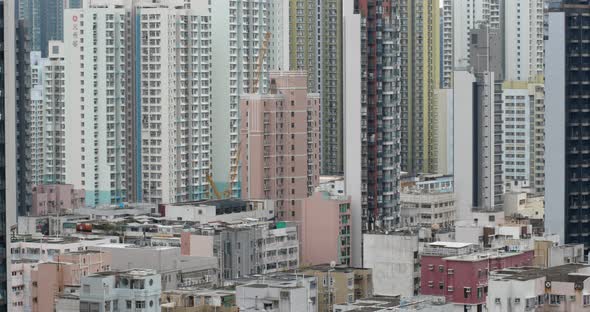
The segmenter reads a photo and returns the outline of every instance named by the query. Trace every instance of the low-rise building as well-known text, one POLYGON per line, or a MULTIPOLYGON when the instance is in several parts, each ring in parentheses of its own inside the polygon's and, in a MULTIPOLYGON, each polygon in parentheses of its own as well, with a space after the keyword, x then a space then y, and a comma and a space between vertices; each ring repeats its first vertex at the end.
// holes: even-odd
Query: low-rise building
POLYGON ((159 210, 160 214, 168 220, 187 221, 203 223, 216 222, 230 222, 240 220, 245 218, 270 219, 275 216, 273 205, 274 202, 270 200, 248 201, 237 199, 219 199, 217 200, 212 200, 192 202, 167 204, 160 205, 159 210))
POLYGON ((516 312, 521 311, 574 311, 588 311, 590 307, 590 266, 581 264, 568 264, 545 269, 533 267, 525 267, 509 268, 492 273, 488 285, 488 294, 486 303, 487 311, 496 312, 512 311, 516 312))
POLYGON ((441 243, 437 243, 436 248, 427 248, 423 250, 420 262, 421 268, 421 281, 420 294, 434 296, 444 296, 447 302, 453 303, 459 309, 472 309, 479 312, 485 304, 487 292, 488 277, 490 272, 508 267, 519 266, 530 266, 533 262, 534 254, 533 250, 521 252, 507 252, 503 250, 489 250, 474 252, 469 252, 470 244, 450 243, 443 247, 441 243))
POLYGON ((85 199, 85 191, 82 189, 74 189, 74 185, 70 184, 51 184, 47 185, 37 185, 32 188, 32 201, 31 214, 35 216, 60 213, 71 212, 76 209, 84 207, 85 199))
POLYGON ((334 312, 378 312, 395 311, 394 309, 400 306, 401 299, 399 295, 397 296, 379 296, 359 299, 352 302, 343 303, 334 305, 334 312))
POLYGON ((236 305, 235 291, 231 290, 188 289, 177 289, 163 292, 161 297, 162 301, 162 312, 238 312, 238 309, 236 305))
POLYGON ((343 266, 333 266, 326 264, 305 268, 302 274, 315 276, 318 282, 318 300, 317 304, 318 308, 318 312, 327 312, 332 311, 332 306, 338 304, 351 303, 358 299, 371 297, 373 294, 372 279, 372 273, 370 269, 358 268, 354 268, 343 266))
POLYGON ((455 220, 455 195, 453 192, 429 191, 430 192, 413 190, 408 192, 402 192, 400 196, 401 208, 400 217, 403 226, 422 226, 436 228, 436 229, 443 228, 445 229, 453 227, 455 220))
POLYGON ((147 246, 143 247, 127 244, 102 244, 104 245, 93 246, 88 248, 109 253, 112 255, 112 263, 111 268, 114 270, 124 270, 131 267, 151 269, 158 273, 161 277, 161 286, 163 290, 170 290, 185 286, 210 286, 217 285, 218 263, 217 259, 213 257, 182 256, 179 247, 153 247, 147 246))
POLYGON ((160 275, 153 270, 143 269, 132 269, 124 271, 96 273, 82 278, 80 296, 79 312, 133 311, 152 312, 160 312, 161 279, 160 275))
POLYGON ((32 272, 31 284, 32 286, 32 311, 45 312, 62 311, 55 308, 56 297, 64 293, 65 286, 72 287, 79 286, 82 278, 93 273, 109 271, 111 268, 112 259, 111 254, 97 251, 85 250, 56 255, 55 261, 39 263, 36 270, 32 272))
POLYGON ((236 287, 236 303, 240 312, 273 311, 317 311, 318 294, 317 281, 315 277, 309 276, 302 274, 279 274, 281 275, 266 276, 262 279, 252 280, 248 282, 240 284, 236 287))
POLYGON ((64 237, 41 237, 35 238, 26 235, 13 237, 10 245, 11 251, 11 257, 14 262, 22 259, 40 261, 55 261, 55 256, 65 253, 86 250, 93 246, 119 242, 119 238, 115 236, 93 236, 89 235, 82 238, 70 236, 64 237))
POLYGON ((266 274, 295 269, 299 267, 299 243, 296 223, 290 222, 276 222, 249 220, 239 222, 210 224, 194 228, 192 232, 182 232, 181 237, 181 251, 183 255, 217 257, 222 279, 233 279, 252 274, 266 274))
POLYGON ((406 297, 412 296, 418 294, 420 283, 419 240, 418 233, 407 231, 398 231, 387 233, 369 233, 363 234, 363 267, 371 269, 373 274, 373 281, 374 293, 377 295, 387 296, 400 295, 406 297))

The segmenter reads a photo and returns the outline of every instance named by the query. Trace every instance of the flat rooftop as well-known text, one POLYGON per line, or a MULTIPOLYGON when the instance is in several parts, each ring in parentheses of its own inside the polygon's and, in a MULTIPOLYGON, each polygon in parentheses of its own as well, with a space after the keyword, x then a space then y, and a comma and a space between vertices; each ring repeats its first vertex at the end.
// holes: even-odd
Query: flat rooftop
POLYGON ((434 242, 429 244, 428 245, 428 246, 433 247, 452 248, 464 248, 473 245, 472 243, 452 242, 434 242))
POLYGON ((582 264, 566 264, 564 265, 548 268, 531 267, 509 268, 497 271, 492 274, 492 279, 497 280, 513 280, 526 281, 535 279, 545 277, 547 281, 565 282, 582 282, 589 278, 590 278, 590 272, 577 273, 580 269, 590 268, 590 265, 582 264))

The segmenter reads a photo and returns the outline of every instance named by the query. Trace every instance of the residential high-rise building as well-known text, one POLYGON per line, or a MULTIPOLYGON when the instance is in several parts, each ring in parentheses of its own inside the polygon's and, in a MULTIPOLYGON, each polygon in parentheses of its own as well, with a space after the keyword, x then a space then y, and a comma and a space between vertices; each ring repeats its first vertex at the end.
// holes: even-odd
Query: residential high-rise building
POLYGON ((63 42, 50 41, 48 58, 41 58, 41 52, 31 52, 30 60, 31 66, 31 172, 32 185, 45 184, 62 184, 66 182, 65 147, 65 83, 63 42))
POLYGON ((452 71, 456 68, 464 68, 470 65, 469 61, 470 45, 470 32, 483 24, 500 31, 504 42, 505 70, 506 80, 515 81, 537 81, 543 74, 544 49, 543 44, 543 0, 444 0, 443 5, 443 79, 442 84, 443 88, 451 88, 452 71))
POLYGON ((319 95, 307 93, 307 73, 303 71, 293 72, 284 71, 280 72, 272 71, 270 75, 270 94, 249 94, 242 96, 240 101, 241 131, 241 139, 243 146, 243 159, 241 169, 242 190, 244 198, 257 199, 275 199, 275 214, 282 220, 301 220, 301 211, 304 200, 312 194, 319 181, 320 103, 319 95))
POLYGON ((521 0, 515 1, 503 0, 503 12, 505 51, 505 70, 506 80, 531 81, 535 81, 542 78, 543 74, 544 54, 543 30, 544 4, 545 0, 521 0))
POLYGON ((120 203, 126 201, 126 147, 126 115, 129 105, 126 100, 126 92, 131 92, 126 65, 130 52, 127 44, 129 36, 127 27, 129 10, 121 6, 106 5, 89 7, 82 9, 69 9, 65 11, 64 25, 69 30, 64 38, 65 64, 65 141, 66 183, 73 184, 75 188, 86 189, 86 204, 91 205, 120 203))
POLYGON ((211 17, 205 0, 167 0, 131 3, 114 1, 98 1, 83 8, 66 10, 66 26, 73 31, 67 33, 65 42, 66 52, 66 151, 66 182, 86 190, 86 201, 89 205, 119 203, 129 200, 157 203, 205 199, 208 190, 207 177, 210 169, 211 151, 211 17), (71 155, 77 148, 79 154, 71 155))
POLYGON ((527 187, 534 193, 543 194, 544 188, 544 89, 543 83, 530 83, 522 81, 505 81, 503 85, 502 104, 502 132, 504 137, 502 145, 504 169, 503 180, 508 186, 516 185, 520 187, 527 187))
POLYGON ((457 196, 457 221, 470 220, 472 209, 496 210, 502 207, 502 200, 504 192, 504 164, 503 159, 504 129, 502 125, 503 119, 503 95, 502 84, 504 80, 503 63, 503 49, 501 33, 496 29, 492 28, 482 23, 478 28, 471 32, 472 40, 470 44, 470 63, 474 66, 468 70, 455 71, 453 84, 463 86, 453 89, 454 112, 453 125, 453 170, 455 178, 455 192, 457 196))
POLYGON ((438 126, 437 121, 438 117, 436 89, 440 86, 440 56, 439 49, 440 41, 439 2, 434 0, 408 0, 393 4, 398 7, 402 26, 399 52, 403 60, 401 68, 401 128, 401 169, 411 173, 436 173, 438 164, 437 153, 438 126))
POLYGON ((328 175, 343 174, 343 138, 342 73, 342 11, 343 2, 338 0, 315 1, 311 0, 289 0, 290 6, 290 16, 289 21, 291 38, 289 46, 290 66, 292 70, 305 70, 308 74, 308 87, 310 92, 319 93, 321 97, 322 113, 322 173, 328 175))
MULTIPOLYGON (((500 29, 502 25, 502 9, 504 0, 444 0, 443 5, 443 27, 442 31, 443 41, 443 75, 442 88, 452 88, 453 72, 456 68, 461 69, 469 66, 470 42, 470 31, 482 24, 486 24, 491 28, 496 29, 500 29)), ((519 0, 511 2, 522 2, 519 0)))
POLYGON ((11 226, 16 224, 16 208, 18 203, 17 168, 17 124, 16 75, 16 12, 15 2, 0 0, 0 23, 2 34, 2 48, 0 52, 0 81, 0 124, 1 128, 0 135, 0 167, 0 254, 0 311, 8 311, 8 307, 12 304, 8 299, 9 278, 7 273, 10 272, 10 252, 9 243, 11 226))
MULTIPOLYGON (((235 180, 229 183, 230 176, 238 170, 240 160, 237 155, 241 148, 239 139, 240 119, 240 95, 253 92, 254 81, 258 79, 257 90, 264 94, 268 88, 267 73, 269 66, 271 55, 276 55, 274 51, 267 50, 266 54, 262 60, 262 68, 258 68, 258 57, 264 43, 266 34, 271 31, 271 15, 280 20, 281 15, 272 15, 271 0, 238 0, 236 1, 212 1, 211 5, 212 27, 212 65, 213 69, 211 78, 212 108, 212 139, 215 143, 212 147, 212 159, 213 179, 219 189, 225 189, 231 183, 232 187, 231 193, 234 198, 240 196, 240 187, 239 174, 235 175, 235 180), (262 73, 257 77, 258 69, 262 73)), ((278 20, 274 20, 273 24, 282 23, 278 20)), ((274 35, 280 38, 280 33, 274 35)), ((267 42, 268 47, 274 47, 267 42)))
POLYGON ((31 166, 30 124, 31 120, 30 79, 30 53, 29 40, 27 28, 24 20, 19 20, 16 24, 16 44, 15 48, 16 58, 16 70, 14 79, 16 79, 16 100, 17 144, 16 148, 17 160, 16 168, 17 170, 17 211, 19 215, 27 215, 31 208, 31 197, 32 191, 30 166, 31 166))
POLYGON ((590 25, 590 1, 581 1, 565 0, 560 3, 550 3, 547 13, 547 28, 545 45, 546 49, 545 78, 546 123, 545 128, 545 190, 545 222, 546 232, 559 234, 561 240, 568 243, 584 243, 586 250, 590 245, 590 228, 587 223, 589 219, 590 198, 588 194, 590 190, 590 172, 588 158, 590 151, 590 117, 587 104, 590 90, 587 86, 590 80, 588 75, 590 47, 585 42, 590 39, 590 33, 584 29, 590 25))
POLYGON ((32 51, 42 51, 42 57, 47 57, 49 53, 48 48, 48 43, 53 40, 58 41, 63 41, 64 31, 63 24, 64 10, 68 8, 81 8, 82 0, 18 0, 18 13, 19 19, 23 19, 27 28, 27 32, 31 42, 30 45, 32 51))
POLYGON ((134 38, 141 42, 136 47, 136 57, 140 65, 135 69, 136 87, 142 93, 136 95, 139 100, 140 111, 135 112, 141 116, 141 131, 135 139, 141 148, 141 169, 138 183, 142 186, 141 197, 145 202, 160 203, 181 202, 205 199, 208 193, 207 177, 211 166, 211 65, 211 18, 208 11, 208 6, 201 3, 188 9, 175 5, 172 1, 139 5, 135 8, 137 23, 134 38))
MULTIPOLYGON (((404 61, 400 46, 403 39, 401 29, 407 21, 403 18, 407 9, 406 2, 372 0, 362 1, 355 2, 355 10, 360 13, 361 19, 361 133, 361 169, 361 190, 362 228, 366 230, 374 226, 388 227, 397 222, 399 211, 400 138, 401 127, 400 116, 401 81, 396 72, 400 72, 404 61)), ((360 260, 360 255, 356 253, 356 258, 360 260)))

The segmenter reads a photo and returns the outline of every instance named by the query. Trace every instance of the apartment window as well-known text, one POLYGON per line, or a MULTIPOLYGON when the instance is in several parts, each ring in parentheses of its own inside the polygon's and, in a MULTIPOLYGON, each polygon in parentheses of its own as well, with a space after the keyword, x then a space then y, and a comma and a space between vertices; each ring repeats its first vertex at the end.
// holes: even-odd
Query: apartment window
POLYGON ((440 272, 444 272, 444 266, 443 265, 439 265, 438 267, 438 271, 440 272))
POLYGON ((429 288, 433 288, 434 282, 432 281, 428 281, 428 286, 429 288))
POLYGON ((464 287, 464 298, 470 298, 471 294, 471 287, 464 287))
POLYGON ((448 292, 454 292, 454 287, 452 286, 448 286, 448 292))
POLYGON ((131 300, 127 300, 126 303, 126 307, 128 310, 132 309, 132 302, 131 300))
POLYGON ((549 300, 549 304, 552 305, 560 305, 563 300, 564 302, 565 296, 559 295, 550 295, 549 300))
POLYGON ((431 271, 435 270, 434 269, 434 265, 433 264, 429 264, 428 266, 428 270, 431 271))
POLYGON ((585 306, 590 305, 590 295, 583 295, 583 305, 585 306))
POLYGON ((439 288, 440 290, 444 290, 444 282, 440 281, 439 284, 439 288))
POLYGON ((144 309, 146 306, 145 301, 136 301, 135 304, 135 308, 138 309, 144 309))
POLYGON ((477 298, 482 298, 483 296, 483 289, 482 287, 478 287, 477 290, 477 298))

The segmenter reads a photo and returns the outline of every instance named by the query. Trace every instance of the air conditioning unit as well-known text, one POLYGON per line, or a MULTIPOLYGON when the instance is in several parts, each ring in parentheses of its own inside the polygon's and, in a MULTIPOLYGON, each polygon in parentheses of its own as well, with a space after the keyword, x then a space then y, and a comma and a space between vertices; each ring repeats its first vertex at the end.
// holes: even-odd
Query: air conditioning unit
POLYGON ((514 301, 514 303, 520 303, 520 298, 515 298, 514 301))
POLYGON ((495 298, 494 302, 496 303, 494 304, 501 304, 501 299, 499 298, 495 298))

